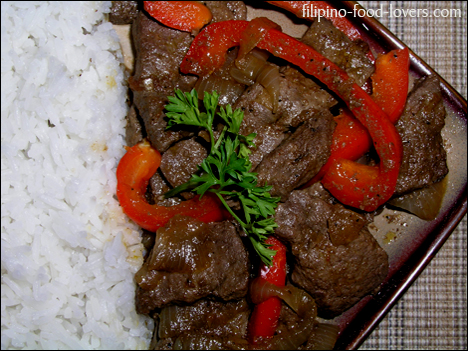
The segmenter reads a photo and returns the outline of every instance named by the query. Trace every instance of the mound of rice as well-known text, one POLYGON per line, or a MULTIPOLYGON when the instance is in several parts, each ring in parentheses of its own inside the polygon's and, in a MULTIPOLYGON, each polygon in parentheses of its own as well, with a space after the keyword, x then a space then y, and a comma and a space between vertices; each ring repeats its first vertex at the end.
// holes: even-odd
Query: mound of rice
POLYGON ((111 2, 2 2, 1 7, 1 320, 1 349, 140 349, 148 347, 152 329, 152 320, 136 314, 134 306, 134 274, 142 264, 142 247, 137 226, 127 220, 115 197, 115 169, 123 154, 125 117, 127 111, 122 58, 117 37, 106 17, 111 2))

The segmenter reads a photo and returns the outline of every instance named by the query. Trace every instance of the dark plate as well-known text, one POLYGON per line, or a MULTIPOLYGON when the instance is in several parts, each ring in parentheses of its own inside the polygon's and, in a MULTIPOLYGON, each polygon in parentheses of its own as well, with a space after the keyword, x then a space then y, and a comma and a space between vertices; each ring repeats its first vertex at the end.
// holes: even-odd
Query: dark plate
MULTIPOLYGON (((376 239, 389 255, 389 273, 377 295, 366 297, 351 309, 335 319, 342 331, 334 349, 357 349, 419 275, 435 255, 467 212, 467 198, 466 194, 467 174, 466 152, 467 148, 467 101, 429 66, 409 48, 411 81, 422 76, 433 74, 440 78, 447 113, 446 126, 443 132, 444 141, 447 150, 449 171, 447 189, 441 211, 434 221, 425 221, 404 212, 386 209, 375 219, 375 224, 370 229, 376 239), (393 241, 389 237, 397 237, 393 241)), ((363 9, 356 1, 332 2, 336 7, 345 9, 350 14, 349 18, 356 26, 375 54, 385 53, 394 49, 400 49, 407 46, 373 17, 352 17, 354 7, 363 9)), ((293 15, 276 7, 255 2, 249 9, 248 18, 265 16, 280 24, 284 32, 295 37, 300 37, 311 23, 298 19, 293 15)))

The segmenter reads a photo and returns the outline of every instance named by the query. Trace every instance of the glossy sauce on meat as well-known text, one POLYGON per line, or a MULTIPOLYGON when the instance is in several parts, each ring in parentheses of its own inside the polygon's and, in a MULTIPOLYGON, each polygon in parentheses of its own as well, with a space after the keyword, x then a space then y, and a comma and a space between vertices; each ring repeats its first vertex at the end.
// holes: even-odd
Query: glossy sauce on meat
MULTIPOLYGON (((275 233, 290 249, 288 283, 305 290, 315 299, 320 317, 333 318, 351 307, 365 296, 377 292, 388 271, 388 257, 370 233, 368 227, 373 215, 364 215, 341 205, 319 184, 305 189, 299 188, 317 173, 329 157, 333 131, 335 127, 334 117, 340 102, 312 78, 284 62, 273 61, 280 73, 278 94, 275 109, 267 89, 258 82, 249 86, 236 83, 244 91, 225 98, 245 114, 240 134, 257 133, 251 155, 252 171, 258 173, 259 184, 273 185, 272 195, 282 197, 275 218, 278 225, 275 233)), ((247 324, 252 308, 248 293, 248 283, 256 274, 256 258, 250 255, 249 243, 234 221, 206 224, 187 217, 176 216, 156 233, 148 233, 151 243, 144 265, 136 275, 137 288, 136 301, 138 312, 151 315, 157 320, 152 349, 187 348, 250 348, 247 339, 247 324)), ((135 74, 128 81, 133 94, 133 105, 128 117, 127 143, 135 143, 145 137, 162 153, 161 168, 151 179, 148 197, 151 201, 169 206, 182 200, 178 198, 165 200, 162 195, 170 189, 187 181, 209 152, 203 133, 191 128, 167 129, 164 107, 176 87, 189 92, 197 83, 198 77, 180 74, 179 66, 193 39, 191 35, 161 25, 141 11, 134 11, 135 6, 127 3, 129 13, 125 14, 120 4, 114 14, 123 21, 132 21, 133 39, 136 52, 135 74)), ((403 140, 404 160, 397 186, 397 193, 405 193, 437 182, 447 173, 445 152, 440 134, 444 121, 445 113, 437 80, 429 76, 418 81, 409 96, 406 108, 397 126, 403 140)), ((361 41, 351 41, 327 20, 314 21, 301 40, 344 69, 360 85, 364 85, 375 69, 367 56, 368 45, 361 41)), ((242 1, 221 2, 209 1, 205 5, 212 11, 214 21, 246 18, 246 7, 242 1)), ((301 319, 284 304, 278 328, 279 335, 299 327, 301 319)), ((233 81, 228 73, 235 57, 234 50, 224 69, 214 74, 215 78, 233 81)))

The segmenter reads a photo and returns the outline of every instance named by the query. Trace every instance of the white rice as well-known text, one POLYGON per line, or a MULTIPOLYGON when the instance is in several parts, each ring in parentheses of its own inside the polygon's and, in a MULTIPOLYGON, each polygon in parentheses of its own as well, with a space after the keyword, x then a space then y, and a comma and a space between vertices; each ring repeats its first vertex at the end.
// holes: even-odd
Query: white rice
POLYGON ((115 198, 115 169, 125 150, 123 136, 127 109, 122 60, 118 40, 111 24, 105 20, 105 13, 109 12, 110 2, 7 2, 1 1, 1 293, 1 349, 140 349, 148 347, 152 329, 152 320, 136 314, 134 306, 134 274, 142 264, 142 247, 137 226, 127 220, 115 198))

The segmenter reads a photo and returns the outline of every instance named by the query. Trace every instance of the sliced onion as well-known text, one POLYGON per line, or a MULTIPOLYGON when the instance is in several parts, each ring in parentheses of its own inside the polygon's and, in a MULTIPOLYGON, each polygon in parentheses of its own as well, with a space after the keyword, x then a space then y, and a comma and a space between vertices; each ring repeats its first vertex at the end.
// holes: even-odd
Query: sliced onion
POLYGON ((300 318, 315 319, 317 309, 315 301, 308 293, 303 290, 290 285, 279 287, 260 277, 258 277, 251 282, 250 289, 250 295, 253 303, 258 304, 273 296, 280 298, 297 313, 300 318))
POLYGON ((261 56, 255 55, 257 54, 250 53, 242 60, 236 62, 236 68, 240 69, 247 77, 254 81, 255 81, 260 73, 263 69, 266 64, 266 60, 261 56))
POLYGON ((447 185, 447 176, 441 182, 435 183, 426 188, 416 190, 408 194, 392 199, 388 203, 391 205, 405 210, 415 215, 424 220, 432 220, 436 218, 441 208, 447 185))
POLYGON ((254 84, 256 82, 250 76, 243 71, 238 68, 234 66, 232 66, 230 70, 230 75, 238 82, 249 86, 254 84))
POLYGON ((215 90, 219 95, 219 104, 221 105, 234 104, 235 102, 244 91, 244 86, 233 81, 216 75, 213 75, 199 79, 195 87, 199 97, 199 99, 203 99, 205 92, 211 93, 215 90))
POLYGON ((250 51, 249 55, 251 55, 260 59, 266 62, 271 55, 267 50, 260 49, 258 48, 254 48, 254 49, 250 51))
POLYGON ((279 25, 265 17, 257 17, 250 21, 248 27, 242 34, 240 44, 240 48, 238 58, 241 59, 257 46, 258 42, 259 43, 271 28, 281 30, 281 28, 279 25))
POLYGON ((273 337, 268 344, 270 349, 279 350, 293 350, 298 349, 298 347, 306 342, 309 338, 314 328, 315 324, 315 318, 307 318, 296 328, 293 329, 288 332, 284 332, 273 337))
POLYGON ((278 101, 280 86, 280 78, 279 67, 275 65, 266 65, 257 78, 257 82, 259 83, 269 92, 271 99, 273 107, 273 113, 277 112, 278 105, 278 101))
POLYGON ((307 346, 307 350, 331 350, 333 349, 339 334, 339 327, 336 325, 325 323, 319 323, 315 328, 312 335, 309 339, 307 346))
POLYGON ((177 319, 178 311, 179 307, 175 305, 170 305, 172 306, 167 306, 162 309, 159 315, 158 337, 161 339, 168 338, 174 336, 174 333, 171 331, 176 329, 178 323, 177 319))

